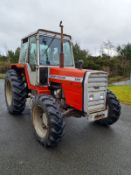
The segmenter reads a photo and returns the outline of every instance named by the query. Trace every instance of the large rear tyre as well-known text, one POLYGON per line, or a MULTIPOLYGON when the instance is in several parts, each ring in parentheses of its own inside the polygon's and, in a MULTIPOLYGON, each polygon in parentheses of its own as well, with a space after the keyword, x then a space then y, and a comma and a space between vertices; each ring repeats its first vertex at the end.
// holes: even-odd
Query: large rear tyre
POLYGON ((107 103, 108 113, 108 117, 103 119, 97 120, 96 123, 98 123, 98 124, 106 126, 111 125, 118 121, 118 120, 120 116, 121 111, 121 107, 119 102, 115 95, 110 91, 107 91, 107 103))
POLYGON ((27 96, 25 84, 24 83, 20 72, 13 69, 11 69, 7 71, 5 79, 5 99, 8 111, 10 112, 8 113, 15 114, 20 114, 24 111, 26 102, 26 96, 27 96))
POLYGON ((43 145, 47 147, 53 147, 57 145, 61 140, 63 133, 64 124, 63 121, 63 116, 62 118, 60 111, 59 113, 59 108, 54 98, 50 96, 46 95, 39 95, 41 96, 36 96, 34 100, 33 99, 32 113, 32 117, 35 134, 38 141, 43 145))

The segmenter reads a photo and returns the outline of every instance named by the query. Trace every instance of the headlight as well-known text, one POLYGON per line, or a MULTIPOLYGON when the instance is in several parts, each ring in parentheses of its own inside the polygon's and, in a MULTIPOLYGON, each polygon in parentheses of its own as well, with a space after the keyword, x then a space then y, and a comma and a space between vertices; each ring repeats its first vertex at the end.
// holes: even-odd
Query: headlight
POLYGON ((94 95, 92 94, 90 96, 89 94, 89 99, 91 102, 94 98, 94 95))
POLYGON ((104 93, 101 93, 100 95, 100 99, 104 99, 104 93))

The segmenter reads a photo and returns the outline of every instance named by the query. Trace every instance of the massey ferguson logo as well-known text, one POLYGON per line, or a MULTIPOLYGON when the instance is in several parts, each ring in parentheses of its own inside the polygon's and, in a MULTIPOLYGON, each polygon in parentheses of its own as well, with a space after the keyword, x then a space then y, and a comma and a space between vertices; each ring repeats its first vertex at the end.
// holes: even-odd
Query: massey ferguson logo
POLYGON ((94 86, 94 89, 99 89, 101 87, 97 86, 94 86))

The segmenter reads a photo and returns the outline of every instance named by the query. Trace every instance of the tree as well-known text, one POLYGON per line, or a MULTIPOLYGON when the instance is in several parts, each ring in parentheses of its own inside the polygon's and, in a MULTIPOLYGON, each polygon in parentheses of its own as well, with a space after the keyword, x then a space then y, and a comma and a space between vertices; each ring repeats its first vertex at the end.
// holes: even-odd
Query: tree
POLYGON ((12 50, 9 50, 8 53, 8 57, 11 63, 17 63, 19 58, 20 50, 19 46, 15 51, 14 53, 12 50))
POLYGON ((75 61, 76 62, 79 60, 83 60, 84 62, 84 66, 85 68, 87 64, 87 60, 89 56, 89 52, 87 50, 81 49, 78 43, 77 43, 73 45, 73 50, 75 61))
POLYGON ((20 52, 20 48, 19 47, 15 50, 15 55, 14 60, 17 64, 19 58, 20 52))
POLYGON ((130 84, 131 82, 131 44, 129 43, 127 44, 122 46, 118 46, 117 49, 117 51, 122 61, 123 67, 125 64, 125 69, 129 71, 130 71, 130 84))
POLYGON ((131 62, 131 44, 129 43, 127 44, 122 46, 118 46, 117 49, 118 54, 123 57, 124 57, 131 62))
POLYGON ((112 43, 112 42, 108 40, 109 41, 103 42, 103 45, 102 45, 100 50, 102 55, 109 57, 109 58, 114 56, 115 52, 116 52, 115 47, 112 43))

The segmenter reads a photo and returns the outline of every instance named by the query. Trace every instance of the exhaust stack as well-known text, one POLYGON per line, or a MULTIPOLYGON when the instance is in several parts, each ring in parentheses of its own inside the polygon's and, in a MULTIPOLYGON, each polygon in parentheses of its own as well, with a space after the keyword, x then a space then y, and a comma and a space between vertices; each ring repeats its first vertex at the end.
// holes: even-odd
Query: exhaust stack
POLYGON ((63 27, 65 26, 62 25, 62 21, 60 21, 60 25, 59 26, 61 29, 61 46, 60 59, 60 67, 63 68, 64 66, 64 58, 63 45, 63 27))

